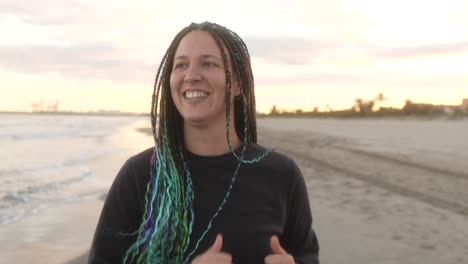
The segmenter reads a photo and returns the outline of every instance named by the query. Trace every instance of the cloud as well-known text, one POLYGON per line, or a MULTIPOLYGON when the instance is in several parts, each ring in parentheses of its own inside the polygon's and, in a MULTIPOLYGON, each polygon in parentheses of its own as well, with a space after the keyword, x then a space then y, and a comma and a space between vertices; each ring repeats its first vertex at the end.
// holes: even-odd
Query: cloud
POLYGON ((41 74, 50 73, 78 79, 83 78, 104 79, 120 81, 131 81, 140 78, 149 78, 154 71, 154 67, 146 64, 145 62, 133 59, 110 42, 86 42, 67 45, 27 44, 12 46, 0 46, 0 66, 9 70, 22 73, 26 73, 41 74))
POLYGON ((298 74, 282 75, 255 75, 255 82, 256 86, 270 85, 277 86, 302 85, 319 86, 328 87, 332 86, 339 87, 357 87, 362 86, 366 87, 370 86, 374 87, 382 86, 407 87, 411 86, 422 87, 445 87, 458 86, 464 83, 468 80, 464 74, 433 74, 429 76, 425 74, 417 74, 393 71, 375 71, 373 72, 360 73, 320 72, 315 72, 298 74))
POLYGON ((460 52, 468 51, 468 41, 463 42, 442 44, 436 44, 416 46, 399 47, 389 48, 373 48, 376 55, 385 59, 399 59, 404 58, 423 57, 441 55, 449 55, 454 54, 460 52))
POLYGON ((54 25, 61 25, 82 24, 86 22, 87 18, 91 15, 94 8, 91 6, 91 2, 75 0, 59 1, 61 0, 41 0, 40 3, 34 4, 25 0, 18 0, 14 1, 0 1, 0 17, 15 17, 26 23, 38 25, 45 25, 49 26, 54 25))
POLYGON ((322 52, 328 49, 340 48, 342 45, 335 43, 329 43, 322 41, 303 38, 298 38, 282 36, 273 37, 257 36, 246 36, 244 39, 252 57, 263 59, 266 62, 279 64, 296 65, 304 65, 308 64, 316 57, 320 56, 322 52))
POLYGON ((368 80, 366 76, 357 74, 333 73, 314 73, 312 72, 308 74, 298 74, 282 76, 280 75, 260 75, 255 77, 256 83, 260 85, 285 85, 308 84, 338 85, 362 82, 367 82, 368 80))

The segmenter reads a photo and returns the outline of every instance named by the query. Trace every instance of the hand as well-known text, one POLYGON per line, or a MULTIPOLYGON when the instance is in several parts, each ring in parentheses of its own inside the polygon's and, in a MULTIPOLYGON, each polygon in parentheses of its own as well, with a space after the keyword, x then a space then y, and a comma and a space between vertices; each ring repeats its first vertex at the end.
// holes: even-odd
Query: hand
POLYGON ((231 264, 232 260, 232 256, 228 253, 224 252, 221 251, 223 241, 222 236, 221 234, 218 234, 214 243, 208 250, 203 253, 204 254, 199 255, 193 259, 192 264, 208 264, 212 263, 217 264, 231 264))
POLYGON ((280 244, 277 236, 273 236, 271 239, 270 244, 273 254, 268 255, 265 259, 265 264, 294 264, 295 262, 293 257, 284 250, 280 244))

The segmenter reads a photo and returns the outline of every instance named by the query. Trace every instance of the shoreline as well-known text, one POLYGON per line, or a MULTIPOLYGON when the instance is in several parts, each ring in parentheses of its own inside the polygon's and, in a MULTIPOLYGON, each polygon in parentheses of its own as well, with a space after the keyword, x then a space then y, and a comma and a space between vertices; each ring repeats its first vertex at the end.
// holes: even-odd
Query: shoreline
MULTIPOLYGON (((454 122, 443 120, 431 122, 411 120, 402 123, 397 120, 384 120, 380 122, 361 120, 315 120, 268 118, 258 119, 259 145, 270 146, 293 158, 300 167, 307 184, 314 221, 313 226, 317 233, 321 249, 320 253, 322 262, 338 264, 344 263, 383 264, 401 263, 416 264, 425 263, 432 264, 441 263, 450 264, 465 263, 468 259, 468 227, 465 223, 468 219, 468 194, 465 190, 468 185, 468 166, 465 161, 468 156, 468 142, 462 131, 468 131, 468 121, 454 122)), ((62 257, 44 251, 60 244, 58 235, 47 240, 41 240, 44 250, 34 249, 42 254, 33 257, 50 257, 50 261, 71 264, 87 263, 88 251, 92 238, 86 238, 87 243, 76 246, 74 250, 66 249, 62 257)), ((58 229, 68 230, 73 227, 83 236, 83 230, 75 227, 79 223, 94 227, 98 218, 103 197, 89 202, 86 211, 57 225, 58 229)), ((29 221, 26 225, 34 225, 40 228, 41 224, 51 226, 54 216, 75 214, 84 205, 78 203, 70 206, 64 206, 42 216, 42 222, 29 221)), ((128 129, 120 137, 132 135, 151 138, 152 130, 143 123, 128 129)), ((113 162, 108 166, 122 166, 113 162)), ((73 232, 67 231, 67 237, 73 232)), ((110 175, 108 180, 116 175, 110 175)))
POLYGON ((71 116, 97 116, 120 117, 130 117, 134 116, 136 117, 149 116, 149 114, 143 113, 120 112, 104 112, 106 111, 100 112, 65 112, 67 111, 61 112, 59 111, 55 112, 26 112, 14 111, 10 112, 6 111, 0 111, 0 115, 30 115, 35 116, 33 115, 40 116, 64 116, 62 115, 71 116))
MULTIPOLYGON (((350 116, 342 116, 330 114, 326 112, 321 112, 321 115, 313 115, 311 116, 295 114, 281 114, 277 115, 261 114, 257 114, 257 119, 291 119, 322 120, 425 120, 429 121, 436 120, 450 120, 455 121, 464 120, 468 120, 468 115, 451 115, 447 114, 441 115, 383 115, 372 114, 367 116, 352 115, 350 116)), ((0 111, 0 115, 21 115, 44 116, 92 116, 115 117, 150 117, 150 113, 140 113, 111 111, 81 112, 70 112, 66 111, 48 112, 33 112, 11 111, 0 111)))
MULTIPOLYGON (((58 160, 76 159, 76 170, 89 172, 90 176, 81 181, 73 182, 69 185, 61 185, 62 181, 58 182, 52 177, 48 178, 48 170, 42 171, 31 170, 27 172, 42 178, 46 186, 53 186, 52 191, 60 192, 64 187, 63 201, 57 202, 47 195, 47 188, 36 197, 34 195, 31 199, 44 199, 44 203, 40 204, 24 217, 8 224, 0 225, 0 254, 4 263, 65 263, 71 260, 75 260, 77 256, 81 256, 77 263, 85 263, 83 253, 88 251, 91 245, 94 233, 101 211, 106 194, 119 170, 128 158, 143 150, 152 142, 151 138, 139 133, 134 129, 147 125, 146 119, 139 117, 134 120, 123 117, 124 123, 118 120, 109 122, 116 127, 110 130, 102 129, 98 131, 99 133, 84 137, 77 136, 68 142, 67 136, 73 138, 74 134, 63 134, 60 141, 48 141, 48 138, 40 138, 31 145, 32 154, 49 155, 47 151, 40 147, 44 145, 49 147, 51 152, 55 148, 61 148, 57 153, 58 160), (78 155, 66 156, 66 152, 79 149, 78 155), (83 199, 74 200, 73 197, 83 194, 83 199), (93 147, 101 149, 91 156, 93 147), (65 156, 59 154, 63 152, 65 156)), ((63 178, 68 177, 74 171, 67 171, 68 167, 56 166, 49 170, 55 173, 63 170, 63 178)), ((103 119, 97 119, 87 124, 93 125, 103 119)), ((16 200, 12 202, 24 203, 27 205, 28 201, 16 200)), ((44 162, 54 163, 46 156, 44 162)), ((41 166, 41 158, 36 163, 41 166)), ((56 118, 44 118, 47 121, 56 118)), ((18 184, 22 184, 21 179, 18 179, 18 184)))

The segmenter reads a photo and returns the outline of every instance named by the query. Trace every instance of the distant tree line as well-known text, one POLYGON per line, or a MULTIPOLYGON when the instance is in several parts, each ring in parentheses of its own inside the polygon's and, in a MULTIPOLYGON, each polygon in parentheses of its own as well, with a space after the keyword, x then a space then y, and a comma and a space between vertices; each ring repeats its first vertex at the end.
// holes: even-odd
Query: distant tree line
POLYGON ((415 116, 430 117, 445 116, 457 118, 460 117, 468 116, 468 99, 464 99, 461 105, 436 105, 424 103, 414 103, 410 100, 406 100, 404 106, 401 108, 378 106, 387 98, 380 92, 373 100, 366 100, 359 98, 355 100, 354 104, 348 109, 335 111, 327 106, 327 111, 319 111, 316 106, 312 111, 304 111, 300 109, 292 111, 283 110, 274 105, 273 106, 268 114, 259 114, 259 116, 270 116, 293 117, 334 117, 338 118, 365 117, 394 117, 415 116))

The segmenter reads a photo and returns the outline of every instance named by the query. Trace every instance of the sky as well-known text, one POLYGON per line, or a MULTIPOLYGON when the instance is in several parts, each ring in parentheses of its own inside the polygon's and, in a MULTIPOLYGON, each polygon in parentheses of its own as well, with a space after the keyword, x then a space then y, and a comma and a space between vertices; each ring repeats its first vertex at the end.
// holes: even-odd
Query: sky
POLYGON ((238 33, 245 41, 251 54, 258 112, 269 112, 273 105, 286 110, 302 109, 307 111, 317 107, 321 110, 350 108, 356 99, 373 100, 380 92, 387 98, 380 105, 401 107, 407 99, 417 102, 458 105, 468 96, 468 1, 464 0, 263 0, 201 0, 197 1, 121 0, 0 0, 0 111, 31 111, 31 105, 42 101, 44 107, 57 102, 60 111, 116 110, 143 113, 149 112, 156 70, 166 49, 177 32, 192 22, 212 21, 225 26, 238 33))

